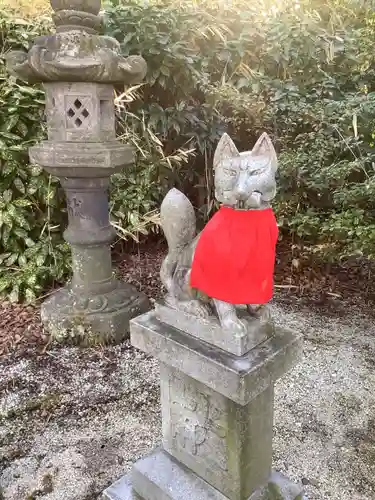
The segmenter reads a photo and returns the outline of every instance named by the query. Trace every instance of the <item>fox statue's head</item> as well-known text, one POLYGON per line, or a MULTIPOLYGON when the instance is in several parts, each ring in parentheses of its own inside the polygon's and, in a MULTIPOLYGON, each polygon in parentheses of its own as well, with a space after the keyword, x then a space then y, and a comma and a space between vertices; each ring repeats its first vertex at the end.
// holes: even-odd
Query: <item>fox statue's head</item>
POLYGON ((263 133, 256 143, 252 150, 240 153, 228 134, 224 134, 221 138, 216 149, 213 162, 215 179, 215 195, 217 200, 224 205, 243 210, 250 209, 260 209, 268 207, 276 192, 275 174, 277 169, 277 156, 271 140, 267 133, 263 133))

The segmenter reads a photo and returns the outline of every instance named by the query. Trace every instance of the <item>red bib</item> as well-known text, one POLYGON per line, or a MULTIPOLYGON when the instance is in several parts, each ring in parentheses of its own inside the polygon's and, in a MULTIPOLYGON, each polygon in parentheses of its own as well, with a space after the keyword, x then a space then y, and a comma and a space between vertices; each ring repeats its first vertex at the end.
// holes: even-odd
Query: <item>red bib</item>
POLYGON ((265 304, 273 297, 273 278, 275 259, 275 252, 278 235, 278 229, 275 217, 272 209, 240 211, 227 207, 222 207, 207 224, 200 236, 193 259, 190 282, 191 286, 211 297, 233 304, 265 304))

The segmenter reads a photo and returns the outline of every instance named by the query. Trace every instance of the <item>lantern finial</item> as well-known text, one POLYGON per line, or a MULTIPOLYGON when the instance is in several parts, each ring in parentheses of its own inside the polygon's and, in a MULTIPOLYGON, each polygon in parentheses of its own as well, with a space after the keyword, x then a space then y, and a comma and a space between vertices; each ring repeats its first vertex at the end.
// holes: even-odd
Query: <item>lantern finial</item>
POLYGON ((94 34, 100 30, 101 26, 101 20, 98 15, 101 7, 101 0, 51 0, 51 6, 54 11, 53 18, 57 31, 62 32, 77 30, 83 31, 94 34))

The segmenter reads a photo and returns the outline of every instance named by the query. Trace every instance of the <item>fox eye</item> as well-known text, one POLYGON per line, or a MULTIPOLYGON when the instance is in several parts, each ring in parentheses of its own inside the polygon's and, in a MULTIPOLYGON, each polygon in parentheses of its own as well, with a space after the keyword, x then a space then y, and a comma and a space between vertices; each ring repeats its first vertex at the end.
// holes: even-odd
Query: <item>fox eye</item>
POLYGON ((253 176, 257 176, 261 174, 265 171, 265 168, 261 168, 251 171, 251 175, 253 176))
POLYGON ((224 173, 228 175, 233 177, 237 175, 237 172, 235 170, 227 168, 223 168, 224 173))

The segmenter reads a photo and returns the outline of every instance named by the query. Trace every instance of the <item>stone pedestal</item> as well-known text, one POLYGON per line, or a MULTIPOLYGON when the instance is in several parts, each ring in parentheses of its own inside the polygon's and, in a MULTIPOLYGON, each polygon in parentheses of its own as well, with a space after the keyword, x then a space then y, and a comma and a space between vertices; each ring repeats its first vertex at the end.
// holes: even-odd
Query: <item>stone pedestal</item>
POLYGON ((140 82, 146 74, 146 64, 141 56, 122 57, 119 44, 116 40, 98 33, 101 27, 101 0, 51 0, 56 33, 38 38, 27 53, 16 51, 7 56, 9 70, 18 77, 33 82, 43 82, 46 93, 46 110, 48 139, 30 149, 31 162, 41 165, 51 174, 59 177, 66 194, 69 219, 69 226, 64 235, 72 250, 73 276, 71 283, 56 293, 42 305, 42 322, 54 337, 60 340, 68 339, 84 343, 116 341, 125 337, 128 333, 129 319, 149 309, 149 303, 146 297, 127 284, 116 281, 112 275, 110 245, 115 235, 109 221, 108 198, 108 188, 110 176, 134 161, 132 148, 117 141, 115 131, 114 86, 119 84, 123 86, 140 82))
MULTIPOLYGON (((161 321, 157 312, 149 312, 131 321, 131 339, 134 346, 158 358, 161 364, 161 393, 163 432, 162 448, 136 463, 130 475, 124 477, 104 492, 104 498, 115 500, 145 499, 152 500, 303 500, 302 488, 272 470, 273 397, 275 381, 287 371, 298 359, 301 349, 300 337, 289 331, 271 327, 266 338, 240 356, 226 350, 223 342, 220 348, 199 338, 199 329, 192 335, 161 321)), ((252 332, 257 338, 256 329, 264 327, 254 318, 252 332)), ((183 313, 170 311, 177 322, 179 317, 183 323, 183 313)), ((202 335, 206 338, 207 331, 203 328, 202 335)))

